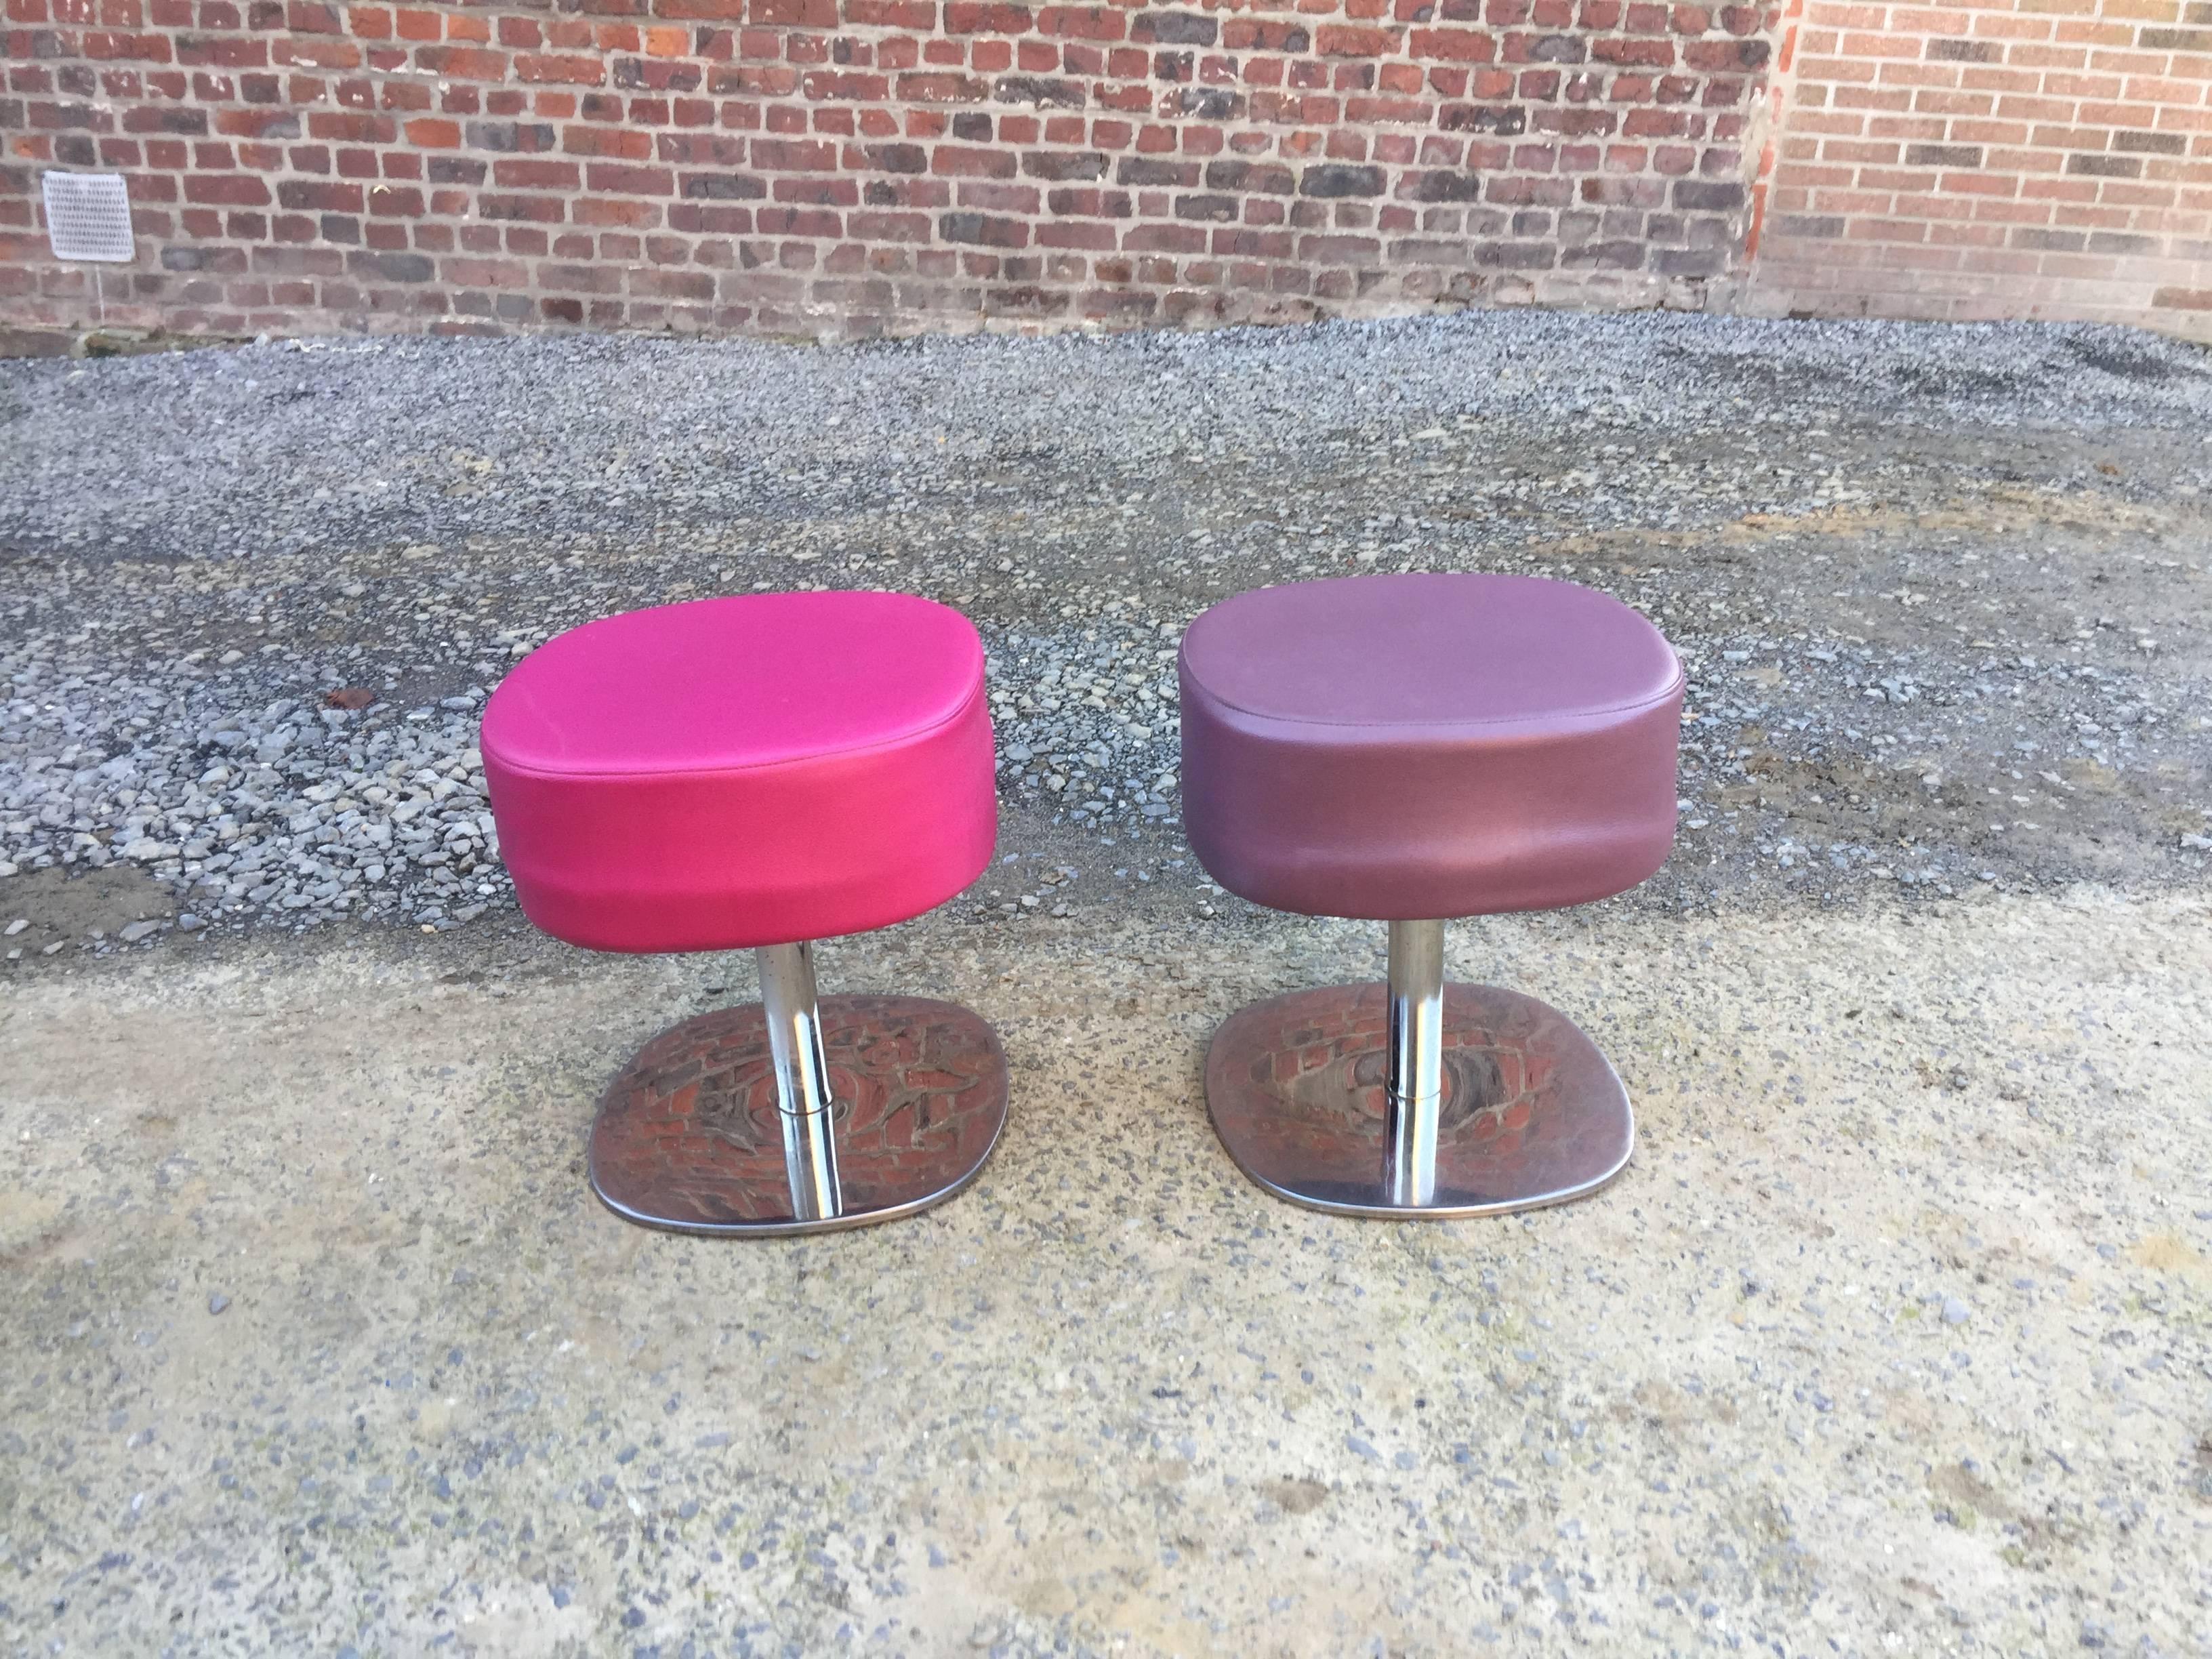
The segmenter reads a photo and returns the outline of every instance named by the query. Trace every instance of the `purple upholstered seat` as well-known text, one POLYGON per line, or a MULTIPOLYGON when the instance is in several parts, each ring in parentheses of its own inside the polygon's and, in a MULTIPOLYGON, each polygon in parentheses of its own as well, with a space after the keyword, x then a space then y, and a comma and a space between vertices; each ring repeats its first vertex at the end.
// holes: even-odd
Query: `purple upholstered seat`
POLYGON ((1180 658, 1185 823, 1198 860, 1225 888, 1260 904, 1297 913, 1407 921, 1563 906, 1606 896, 1637 884, 1662 864, 1674 838, 1682 671, 1669 645, 1642 615, 1609 597, 1567 582, 1496 574, 1399 574, 1312 581, 1248 592, 1206 611, 1187 630, 1180 658))

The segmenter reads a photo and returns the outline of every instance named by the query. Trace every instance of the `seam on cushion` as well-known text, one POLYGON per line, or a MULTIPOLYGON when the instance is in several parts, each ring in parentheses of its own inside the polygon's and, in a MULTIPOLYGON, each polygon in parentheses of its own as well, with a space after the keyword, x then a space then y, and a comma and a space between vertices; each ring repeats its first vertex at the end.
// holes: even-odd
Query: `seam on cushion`
POLYGON ((887 751, 930 738, 957 723, 987 696, 987 687, 981 682, 951 714, 926 726, 871 743, 823 749, 777 760, 756 763, 615 769, 562 769, 522 763, 501 757, 499 766, 515 775, 548 781, 616 780, 665 780, 739 775, 812 765, 826 760, 855 757, 887 751))
POLYGON ((1326 726, 1370 731, 1395 731, 1455 726, 1474 727, 1529 725, 1549 720, 1573 720, 1646 710, 1668 702, 1686 690, 1687 674, 1677 654, 1676 673, 1666 690, 1656 696, 1595 708, 1515 715, 1405 721, 1345 720, 1267 713, 1238 702, 1207 686, 1194 671, 1186 670, 1194 686, 1218 705, 1257 720, 1287 726, 1326 726))

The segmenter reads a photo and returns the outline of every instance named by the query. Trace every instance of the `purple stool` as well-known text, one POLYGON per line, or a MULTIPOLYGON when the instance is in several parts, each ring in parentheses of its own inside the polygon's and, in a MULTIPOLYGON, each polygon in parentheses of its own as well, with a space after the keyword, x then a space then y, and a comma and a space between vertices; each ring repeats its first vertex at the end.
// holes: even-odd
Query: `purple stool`
POLYGON ((1218 1133, 1245 1172, 1277 1195, 1320 1209, 1367 1215, 1443 1217, 1494 1213, 1565 1201, 1595 1191, 1625 1168, 1634 1143, 1633 1115, 1618 1076, 1589 1038, 1554 1009, 1507 989, 1443 983, 1443 918, 1573 905, 1626 890, 1657 870, 1672 847, 1683 672, 1668 642, 1640 614, 1609 597, 1562 581, 1491 574, 1404 574, 1305 582, 1243 593, 1200 615, 1184 635, 1180 665, 1185 825, 1198 860, 1225 889, 1271 908, 1389 921, 1389 984, 1310 989, 1244 1007, 1223 1024, 1210 1047, 1206 1090, 1218 1133))

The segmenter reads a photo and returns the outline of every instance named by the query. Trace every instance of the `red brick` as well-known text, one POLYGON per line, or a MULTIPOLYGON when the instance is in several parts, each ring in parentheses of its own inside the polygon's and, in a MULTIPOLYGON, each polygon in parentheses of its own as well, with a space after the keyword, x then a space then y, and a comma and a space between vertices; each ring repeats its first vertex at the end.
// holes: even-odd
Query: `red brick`
POLYGON ((1496 42, 1492 36, 1479 31, 1459 29, 1414 29, 1408 42, 1408 52, 1416 58, 1438 58, 1461 62, 1491 62, 1497 54, 1496 42))
POLYGON ((616 161, 592 162, 586 169, 586 187, 592 191, 629 195, 667 196, 675 193, 674 175, 670 169, 632 165, 616 161))
POLYGON ((171 61, 172 44, 167 36, 156 33, 130 33, 93 30, 82 36, 82 50, 87 58, 100 60, 127 60, 161 63, 171 61))
POLYGON ((1315 49, 1324 57, 1378 57, 1394 52, 1397 49, 1398 35, 1395 30, 1328 24, 1316 30, 1315 49))
POLYGON ((492 181, 502 190, 544 190, 571 192, 580 188, 582 173, 577 163, 561 160, 520 156, 499 158, 492 165, 492 181))
POLYGON ((251 173, 234 173, 192 175, 185 179, 185 198, 189 202, 204 204, 265 205, 271 200, 266 182, 251 173))
POLYGON ((608 76, 605 61, 594 54, 569 53, 562 54, 518 54, 513 62, 517 79, 526 82, 582 85, 602 85, 608 76))

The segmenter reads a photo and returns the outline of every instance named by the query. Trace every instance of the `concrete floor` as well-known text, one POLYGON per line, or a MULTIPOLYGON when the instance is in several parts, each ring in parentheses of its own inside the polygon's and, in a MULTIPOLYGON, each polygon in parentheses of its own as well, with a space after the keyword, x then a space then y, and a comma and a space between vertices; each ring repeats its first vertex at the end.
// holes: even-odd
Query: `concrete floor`
POLYGON ((1619 906, 1455 927, 1449 969, 1552 1000, 1607 1048, 1638 1103, 1644 1141, 1628 1175, 1595 1200, 1502 1223, 1365 1224, 1285 1208, 1243 1182, 1211 1135, 1198 1071, 1212 1024, 1255 994, 1379 971, 1378 931, 1352 923, 1129 917, 1086 930, 1002 932, 939 917, 823 949, 825 988, 895 988, 968 1000, 1000 1026, 1014 1073, 1009 1133, 977 1188, 917 1222, 819 1239, 736 1245, 642 1232, 603 1213, 582 1184, 582 1135, 609 1066, 662 1022, 752 992, 748 958, 599 959, 526 936, 362 934, 122 959, 21 986, 0 1028, 0 1248, 14 1304, 0 1386, 0 1626, 13 1652, 1436 1654, 1557 1649, 1869 1653, 2212 1650, 2212 907, 2202 894, 2127 900, 2087 890, 1824 915, 1759 909, 1686 922, 1619 906))

